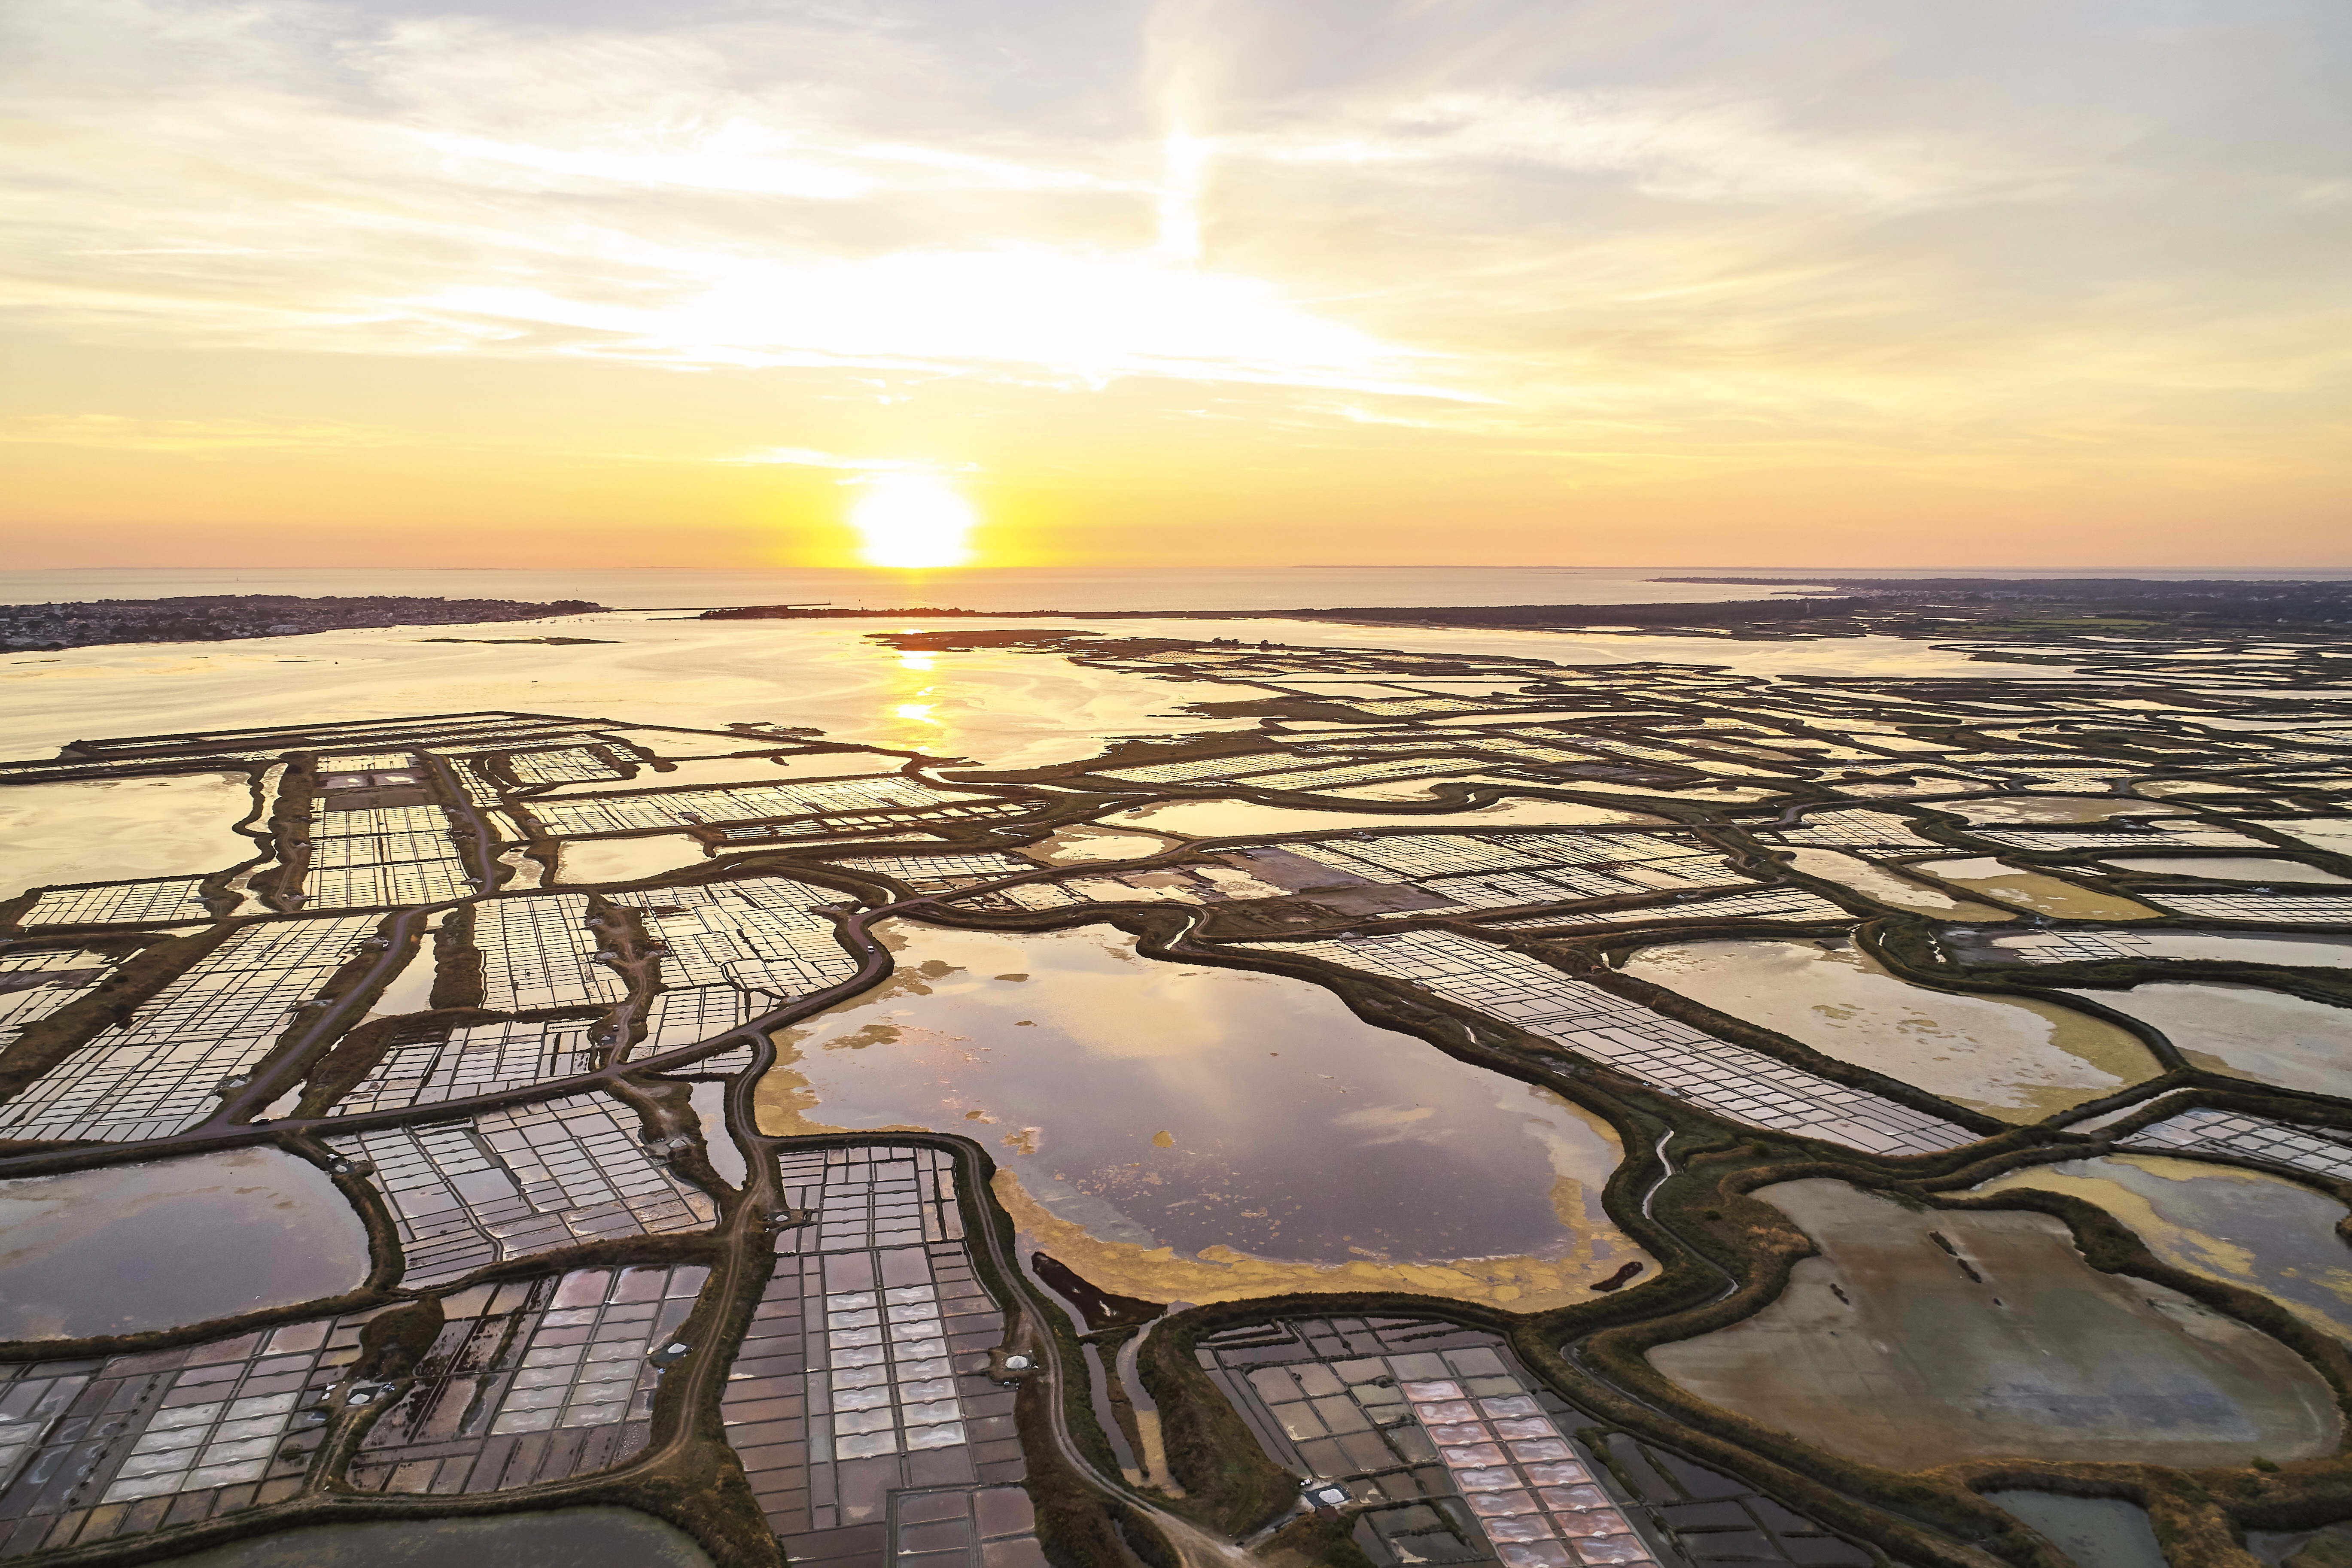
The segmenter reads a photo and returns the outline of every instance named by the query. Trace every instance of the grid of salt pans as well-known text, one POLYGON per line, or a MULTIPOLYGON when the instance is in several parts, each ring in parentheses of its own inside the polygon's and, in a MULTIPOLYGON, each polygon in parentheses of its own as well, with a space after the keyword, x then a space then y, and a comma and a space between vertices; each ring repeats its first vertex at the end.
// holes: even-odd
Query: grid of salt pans
POLYGON ((1788 843, 1806 845, 1853 845, 1930 849, 1941 847, 1914 832, 1906 819, 1890 813, 1863 810, 1816 812, 1809 815, 1801 827, 1782 831, 1780 835, 1788 843))
POLYGON ((1646 1544, 1599 1486, 1535 1399, 1525 1395, 1472 1400, 1456 1381, 1436 1379, 1402 1382, 1401 1388, 1475 1516, 1507 1568, 1612 1568, 1654 1562, 1646 1544))
POLYGON ((800 993, 836 985, 856 973, 857 962, 841 946, 832 920, 809 912, 812 906, 835 901, 841 895, 785 878, 755 878, 686 890, 664 889, 631 895, 629 902, 646 910, 646 929, 671 949, 659 959, 661 975, 670 984, 687 986, 729 985, 772 993, 800 993), (670 907, 677 894, 689 891, 701 896, 677 913, 653 913, 670 907))
POLYGON ((587 1023, 533 1020, 509 1020, 461 1029, 433 1030, 418 1038, 397 1040, 375 1068, 334 1106, 336 1115, 432 1103, 522 1087, 591 1071, 595 1066, 587 1023))
POLYGON ((2352 1180, 2352 1145, 2320 1135, 2316 1131, 2242 1113, 2200 1107, 2152 1124, 2126 1139, 2129 1145, 2230 1155, 2269 1161, 2341 1181, 2352 1180))
POLYGON ((1306 943, 1244 945, 1265 951, 1296 954, 1410 982, 1538 1034, 1660 1089, 1752 1124, 1822 1138, 1875 1153, 1915 1154, 1957 1146, 1976 1136, 1960 1127, 1865 1091, 1847 1087, 1758 1052, 1729 1044, 1528 957, 1454 933, 1419 930, 1391 936, 1306 943))
POLYGON ((2226 894, 2198 894, 2150 893, 2143 895, 2147 901, 2182 915, 2204 918, 2302 925, 2352 925, 2352 897, 2316 895, 2273 895, 2226 894))
POLYGON ((195 1124, 218 1105, 215 1092, 222 1079, 244 1072, 267 1055, 293 1019, 296 1004, 314 996, 375 929, 374 917, 266 921, 239 930, 135 1013, 126 1024, 105 1031, 0 1106, 0 1133, 15 1138, 127 1141, 168 1135, 195 1124))
POLYGON ((203 921, 208 918, 208 910, 199 894, 200 876, 116 883, 45 892, 18 922, 25 926, 60 925, 147 924, 203 921))
POLYGON ((340 811, 314 810, 310 822, 310 834, 314 841, 337 837, 415 833, 445 834, 448 824, 441 809, 428 804, 340 811))
POLYGON ((834 782, 770 785, 571 801, 534 801, 527 808, 553 835, 569 836, 751 819, 911 810, 973 803, 973 797, 937 790, 900 774, 834 782))
POLYGON ((1749 893, 1734 893, 1682 903, 1630 909, 1549 915, 1488 922, 1493 930, 1520 930, 1570 925, 1592 925, 1670 921, 1714 920, 1727 917, 1769 917, 1798 921, 1843 920, 1851 917, 1846 910, 1812 894, 1801 892, 1763 891, 1749 893))
POLYGON ((619 779, 625 776, 605 758, 590 747, 574 747, 556 751, 512 754, 508 763, 516 779, 527 785, 619 779))
POLYGON ((494 900, 476 905, 473 942, 483 956, 484 1006, 491 1011, 509 1012, 617 1002, 626 996, 626 983, 596 957, 598 937, 584 925, 589 906, 585 895, 555 894, 494 900))
POLYGON ((641 1145, 635 1116, 603 1095, 588 1094, 488 1111, 458 1121, 364 1130, 327 1139, 337 1153, 374 1163, 373 1179, 388 1198, 406 1262, 404 1283, 419 1287, 454 1279, 489 1263, 583 1241, 698 1229, 711 1224, 717 1210, 708 1196, 672 1175, 641 1145))

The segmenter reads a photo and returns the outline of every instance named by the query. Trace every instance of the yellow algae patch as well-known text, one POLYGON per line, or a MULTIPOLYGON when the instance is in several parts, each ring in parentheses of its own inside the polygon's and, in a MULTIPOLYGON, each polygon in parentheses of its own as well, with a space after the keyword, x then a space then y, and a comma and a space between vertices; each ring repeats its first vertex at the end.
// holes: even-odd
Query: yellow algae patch
MULTIPOLYGON (((812 1120, 806 1113, 818 1106, 821 1097, 798 1069, 803 1058, 793 1039, 795 1030, 776 1030, 770 1036, 777 1049, 777 1060, 753 1087, 753 1104, 756 1126, 764 1136, 796 1137, 841 1134, 852 1129, 812 1120)), ((906 1124, 857 1130, 881 1132, 926 1132, 929 1128, 906 1124)))
POLYGON ((2132 920, 2160 918, 2158 912, 2136 901, 2103 893, 2044 873, 2011 868, 1990 857, 1913 862, 1908 870, 2036 912, 2071 919, 2132 920))
POLYGON ((1099 1240, 1080 1225, 1055 1216, 1028 1193, 1013 1172, 1000 1168, 992 1187, 1028 1246, 1046 1251, 1105 1291, 1163 1302, 1181 1301, 1202 1304, 1301 1292, 1390 1291, 1484 1302, 1531 1313, 1594 1299, 1590 1287, 1635 1260, 1654 1268, 1654 1260, 1612 1227, 1594 1228, 1582 1221, 1580 1196, 1576 1243, 1560 1258, 1520 1256, 1403 1262, 1359 1258, 1343 1263, 1324 1265, 1259 1259, 1223 1246, 1211 1246, 1188 1258, 1167 1247, 1099 1240))

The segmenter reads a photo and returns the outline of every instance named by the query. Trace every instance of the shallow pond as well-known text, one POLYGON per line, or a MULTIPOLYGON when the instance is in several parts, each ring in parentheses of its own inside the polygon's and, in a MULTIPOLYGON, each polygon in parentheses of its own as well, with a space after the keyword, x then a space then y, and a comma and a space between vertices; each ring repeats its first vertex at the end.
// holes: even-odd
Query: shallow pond
POLYGON ((715 1172, 727 1183, 740 1187, 748 1171, 741 1150, 728 1131, 725 1116, 727 1083, 705 1081, 690 1084, 690 1102, 701 1129, 707 1156, 715 1172))
POLYGON ((1902 980, 1851 944, 1830 949, 1804 940, 1704 942, 1643 948, 1625 964, 1625 972, 1742 1019, 1780 1031, 1829 1056, 1864 1066, 2004 1120, 2028 1123, 2105 1095, 2162 1071, 2140 1042, 2123 1029, 2053 1002, 1937 992, 1902 980))
POLYGON ((2145 857, 2105 857, 2101 863, 2123 869, 2169 875, 2256 883, 2346 883, 2351 880, 2294 861, 2259 857, 2218 856, 2210 858, 2189 856, 2148 856, 2145 857))
POLYGON ((2168 1568, 2146 1510, 2122 1499, 2073 1497, 2041 1491, 2010 1490, 1985 1493, 1986 1500, 2007 1511, 2052 1542, 2079 1568, 2168 1568))
POLYGON ((1799 1260, 1782 1294, 1753 1316, 1718 1331, 1651 1350, 1652 1364, 1698 1396, 1849 1458, 1901 1471, 1996 1457, 2191 1466, 2243 1465, 2253 1453, 2282 1461, 2333 1452, 2343 1425, 2326 1382, 2286 1346, 2154 1281, 2092 1270, 2059 1219, 2026 1210, 1919 1210, 1832 1179, 1813 1178, 1763 1186, 1753 1195, 1780 1208, 1819 1246, 1820 1256, 1799 1260))
POLYGON ((667 833, 629 838, 561 841, 559 852, 557 880, 564 883, 593 884, 636 881, 683 866, 705 864, 709 862, 700 841, 684 833, 667 833))
POLYGON ((617 1507, 562 1508, 476 1519, 423 1518, 310 1526, 249 1539, 166 1561, 173 1568, 441 1568, 458 1563, 468 1568, 709 1568, 712 1560, 690 1536, 655 1517, 617 1507))
POLYGON ((0 1182, 0 1340, 73 1338, 136 1333, 338 1295, 361 1283, 370 1269, 366 1232, 356 1212, 318 1167, 273 1149, 250 1149, 0 1182))
POLYGON ((1045 864, 1063 865, 1099 861, 1119 861, 1141 858, 1172 848, 1175 841, 1154 835, 1082 827, 1066 828, 1018 852, 1045 864))
POLYGON ((429 933, 419 943, 405 965, 386 986, 367 1014, 368 1019, 403 1015, 427 1010, 437 971, 435 945, 429 933))
POLYGON ((770 1134, 917 1127, 981 1138, 1004 1169, 999 1190, 1024 1230, 1106 1290, 1198 1301, 1297 1289, 1383 1288, 1534 1303, 1590 1298, 1585 1286, 1642 1256, 1606 1218, 1600 1190, 1622 1153, 1609 1126, 1555 1095, 1455 1061, 1417 1039, 1366 1025, 1326 989, 1288 977, 1141 958, 1126 935, 1102 926, 1015 937, 891 924, 898 971, 882 988, 778 1035, 779 1062, 758 1086, 760 1124, 770 1134))
POLYGON ((2352 1011, 2258 987, 2201 984, 2148 984, 2127 990, 2083 990, 2073 993, 2156 1026, 2196 1066, 2281 1087, 2352 1097, 2352 1011))
POLYGON ((1856 857, 1825 849, 1805 847, 1774 852, 1803 873, 1839 883, 1876 901, 1898 908, 1937 915, 1950 919, 1984 923, 2012 918, 2007 912, 1958 898, 1856 857))
POLYGON ((238 772, 133 779, 105 782, 21 784, 0 788, 0 842, 7 846, 6 864, 0 871, 0 900, 13 897, 33 886, 208 873, 254 860, 261 852, 254 841, 234 830, 254 809, 247 775, 238 772))
POLYGON ((2042 914, 2076 920, 2126 920, 2159 917, 2158 912, 2133 900, 2087 888, 2042 873, 2015 869, 1990 856, 1914 862, 1914 872, 2042 914))
POLYGON ((1538 825, 1582 825, 1601 823, 1662 824, 1667 820, 1651 814, 1566 802, 1519 799, 1501 802, 1473 811, 1402 814, 1294 809, 1222 800, 1171 801, 1127 810, 1097 819, 1104 828, 1129 827, 1181 836, 1210 838, 1269 836, 1293 832, 1343 831, 1364 828, 1416 827, 1450 831, 1538 825))
POLYGON ((2158 1155, 2118 1155, 2013 1171, 1970 1190, 1982 1194, 2028 1187, 2069 1194, 2103 1207, 2133 1230, 2160 1260, 2193 1273, 2267 1294, 2323 1332, 2352 1341, 2352 1255, 2335 1229, 2347 1212, 2342 1204, 2296 1183, 2251 1170, 2158 1155))

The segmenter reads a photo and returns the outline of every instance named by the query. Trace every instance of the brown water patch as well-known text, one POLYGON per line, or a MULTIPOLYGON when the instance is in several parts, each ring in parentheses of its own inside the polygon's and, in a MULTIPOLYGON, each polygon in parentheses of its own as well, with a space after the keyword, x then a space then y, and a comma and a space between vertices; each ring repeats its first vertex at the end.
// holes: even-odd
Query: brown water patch
POLYGON ((1756 1195, 1781 1207, 1821 1248, 1821 1256, 1799 1261, 1782 1295, 1749 1319, 1696 1339, 1654 1348, 1649 1358, 1660 1371, 1702 1398, 1852 1459, 1900 1470, 2003 1457, 2187 1466, 2242 1464, 2254 1453, 2282 1460, 2331 1453, 2342 1432, 2330 1389, 2297 1355, 2269 1337, 2153 1282, 2090 1270, 2061 1221, 2034 1212, 1919 1211, 1826 1177, 1762 1187, 1756 1195))

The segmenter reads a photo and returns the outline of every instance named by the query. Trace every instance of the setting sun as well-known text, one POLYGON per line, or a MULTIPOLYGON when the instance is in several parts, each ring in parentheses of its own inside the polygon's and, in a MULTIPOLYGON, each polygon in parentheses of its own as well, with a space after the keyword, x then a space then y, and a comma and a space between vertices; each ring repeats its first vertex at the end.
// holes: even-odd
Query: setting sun
POLYGON ((935 568, 962 565, 972 558, 970 535, 978 519, 971 505, 949 486, 935 479, 910 475, 867 479, 849 520, 861 537, 861 558, 871 566, 889 568, 935 568))

